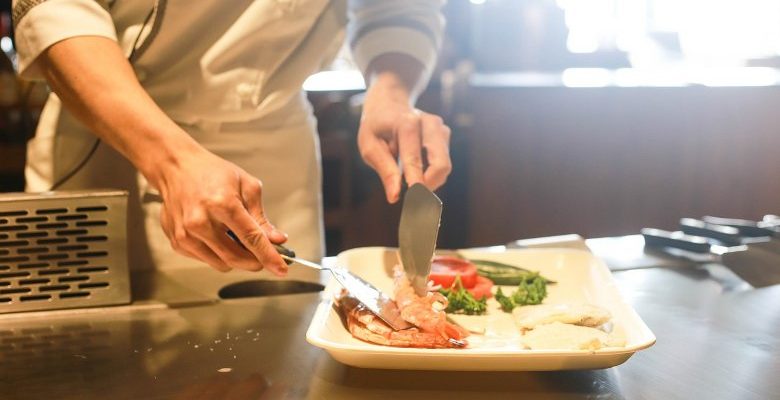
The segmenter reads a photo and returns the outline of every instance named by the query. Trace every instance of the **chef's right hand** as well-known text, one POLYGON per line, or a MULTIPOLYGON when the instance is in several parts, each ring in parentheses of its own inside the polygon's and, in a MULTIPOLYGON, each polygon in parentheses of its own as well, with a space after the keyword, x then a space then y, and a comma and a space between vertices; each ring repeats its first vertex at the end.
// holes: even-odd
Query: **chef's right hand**
POLYGON ((160 217, 163 228, 173 247, 181 253, 201 260, 222 271, 237 268, 256 271, 265 268, 281 276, 288 269, 270 242, 283 243, 287 238, 269 223, 263 212, 260 181, 240 168, 208 152, 161 110, 137 80, 133 69, 115 40, 97 36, 77 36, 53 43, 35 61, 64 106, 100 138, 132 162, 135 166, 162 195, 164 203, 160 217), (246 250, 227 236, 228 230, 232 230, 246 250))
POLYGON ((262 203, 262 184, 259 180, 237 166, 201 148, 196 151, 177 155, 175 162, 163 167, 151 182, 161 193, 163 200, 160 218, 163 229, 174 249, 181 254, 204 261, 216 269, 225 272, 233 268, 255 271, 266 269, 281 277, 287 273, 287 266, 272 245, 284 243, 288 237, 272 225, 265 216, 262 203), (231 239, 227 234, 230 229, 241 244, 231 239))

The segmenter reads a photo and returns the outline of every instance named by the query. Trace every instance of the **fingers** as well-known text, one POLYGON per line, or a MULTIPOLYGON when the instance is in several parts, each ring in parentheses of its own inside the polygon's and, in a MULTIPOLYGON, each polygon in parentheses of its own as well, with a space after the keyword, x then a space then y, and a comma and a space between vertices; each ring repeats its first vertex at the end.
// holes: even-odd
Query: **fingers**
POLYGON ((180 252, 192 258, 200 259, 208 264, 215 269, 221 272, 228 272, 233 268, 224 263, 218 255, 202 242, 198 241, 190 241, 181 247, 180 252))
POLYGON ((241 244, 237 243, 228 236, 227 229, 223 223, 216 218, 212 219, 207 218, 203 211, 204 217, 189 216, 184 218, 185 235, 189 236, 192 239, 186 241, 180 238, 179 243, 187 243, 183 246, 190 250, 197 249, 201 251, 205 248, 211 253, 216 255, 224 264, 230 267, 251 271, 259 271, 263 269, 263 263, 241 247, 241 244))
MULTIPOLYGON (((233 268, 256 271, 268 268, 271 272, 281 276, 287 273, 287 266, 272 246, 265 232, 237 197, 222 198, 215 195, 209 204, 199 207, 194 207, 178 217, 176 211, 167 209, 163 206, 160 217, 162 227, 172 246, 180 254, 203 261, 219 271, 226 272, 233 268), (237 243, 227 235, 228 229, 233 230, 241 243, 237 243)), ((287 239, 282 233, 277 231, 276 235, 282 239, 287 239)), ((270 223, 266 222, 269 230, 274 229, 270 223)))
POLYGON ((177 252, 185 256, 201 260, 205 262, 220 272, 226 272, 233 269, 227 265, 209 248, 202 242, 194 238, 188 238, 185 232, 175 233, 173 220, 170 210, 167 209, 163 203, 160 213, 160 219, 162 228, 169 240, 173 249, 177 252), (179 241, 177 237, 184 239, 179 241))
POLYGON ((258 223, 273 244, 281 244, 287 241, 288 235, 277 228, 266 218, 262 201, 262 182, 248 174, 242 174, 240 185, 241 196, 245 206, 254 220, 258 223))
MULTIPOLYGON (((288 269, 287 265, 280 256, 261 227, 249 213, 238 199, 234 202, 230 202, 214 209, 215 216, 226 228, 232 230, 241 243, 257 260, 262 260, 261 268, 264 267, 268 269, 273 273, 280 276, 286 275, 288 269)), ((225 235, 219 241, 221 244, 227 241, 237 245, 225 235)))
POLYGON ((384 186, 388 202, 394 203, 398 200, 401 190, 401 172, 406 183, 410 186, 416 183, 424 183, 430 190, 435 190, 444 184, 452 169, 449 148, 451 132, 439 116, 418 112, 405 114, 395 125, 394 136, 385 137, 387 132, 373 132, 371 125, 361 127, 358 142, 363 160, 377 172, 384 186), (396 160, 396 153, 400 163, 400 169, 396 160))
POLYGON ((423 182, 424 178, 423 173, 422 146, 422 137, 420 116, 418 114, 410 113, 403 117, 398 127, 398 131, 399 155, 405 179, 408 186, 418 183, 423 182))
POLYGON ((383 184, 388 202, 395 203, 399 199, 401 187, 401 177, 399 168, 390 146, 387 141, 380 138, 376 132, 366 132, 363 126, 357 140, 362 159, 372 168, 377 172, 383 184))
POLYGON ((424 183, 429 189, 434 190, 442 186, 445 182, 452 169, 449 147, 451 133, 450 128, 445 125, 439 116, 428 114, 424 114, 421 119, 422 133, 422 140, 423 146, 426 150, 427 160, 428 166, 424 173, 424 183))

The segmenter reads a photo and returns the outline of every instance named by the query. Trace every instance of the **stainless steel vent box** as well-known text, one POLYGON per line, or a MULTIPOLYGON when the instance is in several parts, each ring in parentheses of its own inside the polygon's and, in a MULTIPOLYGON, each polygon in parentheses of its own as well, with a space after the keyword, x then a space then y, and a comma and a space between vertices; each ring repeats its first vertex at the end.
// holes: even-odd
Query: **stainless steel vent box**
POLYGON ((0 313, 125 304, 130 302, 130 287, 126 248, 127 193, 123 191, 74 191, 70 192, 24 193, 0 193, 0 313))

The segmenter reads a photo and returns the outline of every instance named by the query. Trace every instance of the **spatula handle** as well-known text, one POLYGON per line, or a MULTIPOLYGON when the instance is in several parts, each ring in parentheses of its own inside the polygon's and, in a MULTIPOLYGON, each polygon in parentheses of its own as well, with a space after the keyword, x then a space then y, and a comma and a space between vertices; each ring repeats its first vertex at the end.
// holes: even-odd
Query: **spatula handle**
MULTIPOLYGON (((293 260, 296 256, 294 251, 281 245, 273 244, 276 250, 282 257, 288 265, 292 264, 293 260)), ((235 234, 235 233, 229 230, 225 233, 242 248, 247 249, 240 241, 235 234)))
POLYGON ((290 258, 295 258, 296 254, 293 250, 286 247, 282 245, 274 244, 274 247, 279 254, 290 258))

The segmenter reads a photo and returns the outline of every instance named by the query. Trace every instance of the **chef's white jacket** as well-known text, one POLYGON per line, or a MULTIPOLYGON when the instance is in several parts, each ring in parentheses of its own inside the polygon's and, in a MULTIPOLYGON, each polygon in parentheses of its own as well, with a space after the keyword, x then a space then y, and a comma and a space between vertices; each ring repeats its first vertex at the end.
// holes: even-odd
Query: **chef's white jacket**
MULTIPOLYGON (((307 77, 330 63, 346 37, 358 66, 364 71, 374 57, 393 51, 416 57, 431 72, 441 40, 443 21, 440 10, 444 0, 115 0, 12 0, 20 74, 29 80, 42 77, 35 60, 45 49, 59 41, 78 36, 102 36, 116 41, 129 57, 140 82, 159 106, 175 121, 212 152, 233 162, 264 181, 264 201, 269 218, 290 236, 289 245, 305 257, 316 259, 323 255, 320 161, 314 118, 300 86, 307 77)), ((133 268, 180 266, 196 263, 172 252, 159 226, 159 204, 148 200, 153 190, 128 162, 109 147, 102 144, 84 168, 61 188, 66 189, 117 187, 130 190, 130 260, 133 268)), ((84 158, 96 138, 62 106, 54 93, 44 108, 35 137, 28 145, 27 190, 43 192, 84 158)))

